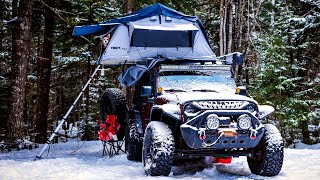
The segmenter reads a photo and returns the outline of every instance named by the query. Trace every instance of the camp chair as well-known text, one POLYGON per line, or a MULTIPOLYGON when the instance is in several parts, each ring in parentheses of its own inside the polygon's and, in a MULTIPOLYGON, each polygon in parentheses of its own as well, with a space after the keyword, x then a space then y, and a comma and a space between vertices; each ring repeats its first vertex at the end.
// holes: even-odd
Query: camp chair
POLYGON ((99 135, 99 139, 102 141, 103 147, 103 152, 102 157, 107 156, 111 157, 111 156, 120 154, 118 153, 120 152, 124 152, 126 151, 122 150, 123 143, 124 145, 124 140, 118 140, 116 134, 120 128, 120 124, 116 122, 116 115, 107 115, 107 116, 106 120, 104 124, 100 124, 100 130, 98 134, 99 135))

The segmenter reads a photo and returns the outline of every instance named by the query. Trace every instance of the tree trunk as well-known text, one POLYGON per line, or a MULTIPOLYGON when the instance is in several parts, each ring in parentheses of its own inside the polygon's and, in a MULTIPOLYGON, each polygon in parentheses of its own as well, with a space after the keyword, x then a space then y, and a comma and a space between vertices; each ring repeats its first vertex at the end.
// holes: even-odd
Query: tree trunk
POLYGON ((123 8, 124 14, 128 14, 132 13, 134 0, 125 0, 123 6, 123 8))
POLYGON ((245 6, 245 2, 242 1, 244 0, 239 0, 239 38, 238 51, 242 52, 243 48, 242 47, 243 27, 243 18, 244 20, 243 14, 245 6))
MULTIPOLYGON (((90 97, 90 84, 89 86, 85 91, 84 96, 85 94, 85 105, 86 103, 85 109, 85 113, 87 117, 86 119, 88 120, 89 111, 90 97)), ((91 58, 89 55, 87 58, 87 82, 90 78, 91 72, 92 72, 91 67, 91 58)), ((92 24, 93 22, 93 12, 92 8, 93 2, 90 1, 89 4, 89 13, 88 20, 89 24, 92 24)), ((88 51, 90 52, 91 55, 92 50, 91 43, 89 43, 88 47, 88 51)), ((92 42, 93 38, 94 37, 90 36, 89 37, 90 42, 92 42)), ((88 124, 87 121, 86 124, 88 124)), ((86 132, 85 134, 87 134, 86 132)))
POLYGON ((222 55, 224 55, 224 51, 223 44, 224 39, 223 34, 224 36, 223 32, 224 22, 224 0, 221 0, 220 5, 220 13, 219 11, 220 17, 220 21, 219 36, 219 49, 220 55, 219 53, 220 57, 222 55))
POLYGON ((44 42, 42 56, 38 58, 38 78, 37 101, 37 105, 36 128, 39 134, 36 140, 39 143, 45 143, 47 139, 48 118, 49 96, 50 85, 51 73, 51 66, 52 58, 53 44, 54 38, 53 40, 54 18, 54 12, 49 8, 54 6, 54 0, 45 0, 45 3, 49 6, 45 6, 45 17, 44 42))
POLYGON ((229 16, 229 25, 228 40, 228 47, 227 52, 230 53, 232 52, 233 36, 233 0, 230 1, 229 16))
MULTIPOLYGON (((133 107, 134 88, 132 87, 128 87, 125 89, 126 93, 127 107, 131 110, 133 107)), ((134 0, 125 0, 124 6, 124 10, 123 8, 125 14, 129 14, 132 13, 134 0)), ((129 116, 128 112, 126 117, 127 117, 126 121, 128 121, 129 116)))
POLYGON ((275 0, 271 0, 272 2, 271 1, 272 5, 271 19, 271 23, 270 24, 272 28, 274 27, 275 13, 274 9, 275 7, 275 0))
POLYGON ((227 42, 227 38, 226 35, 227 37, 226 31, 227 15, 227 8, 229 1, 229 0, 226 2, 225 2, 224 6, 223 10, 224 8, 224 15, 223 30, 223 54, 226 54, 227 46, 226 47, 227 42))
MULTIPOLYGON (((16 42, 17 26, 17 22, 15 22, 13 23, 12 34, 12 57, 15 56, 16 50, 16 44, 15 40, 16 42)), ((12 18, 17 18, 18 13, 18 9, 17 4, 18 6, 18 0, 13 0, 12 3, 12 18)))
POLYGON ((20 0, 18 11, 18 18, 15 45, 15 53, 13 53, 12 59, 15 66, 14 70, 15 70, 12 86, 10 101, 10 108, 9 119, 7 124, 8 130, 8 141, 12 142, 17 139, 21 139, 23 136, 23 126, 24 128, 23 115, 24 109, 25 93, 26 79, 28 62, 29 58, 31 37, 31 20, 33 0, 20 0))
MULTIPOLYGON (((294 59, 293 49, 291 47, 293 46, 292 41, 291 30, 290 25, 287 29, 287 37, 288 35, 287 41, 289 48, 290 46, 289 53, 289 58, 288 56, 290 64, 293 64, 291 65, 295 64, 294 59)), ((289 14, 289 9, 287 1, 285 1, 285 7, 287 15, 289 14)), ((297 77, 296 76, 295 70, 291 68, 291 73, 293 77, 297 77)))
POLYGON ((301 129, 302 138, 302 142, 306 144, 311 144, 310 133, 308 129, 308 123, 309 122, 305 121, 300 120, 299 124, 299 128, 301 129))
POLYGON ((239 41, 238 42, 239 34, 239 9, 240 9, 239 5, 238 5, 240 1, 235 1, 234 4, 235 9, 234 10, 234 37, 233 44, 232 46, 233 50, 237 52, 238 50, 238 46, 237 48, 239 41))

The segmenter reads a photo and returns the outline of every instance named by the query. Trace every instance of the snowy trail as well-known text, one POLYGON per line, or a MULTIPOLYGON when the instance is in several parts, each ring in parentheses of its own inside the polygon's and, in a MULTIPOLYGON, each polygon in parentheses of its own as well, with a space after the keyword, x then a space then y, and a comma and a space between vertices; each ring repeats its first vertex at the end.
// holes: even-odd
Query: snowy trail
MULTIPOLYGON (((128 161, 125 154, 120 155, 109 158, 101 158, 102 152, 102 146, 100 141, 95 141, 82 143, 72 142, 62 143, 51 145, 49 153, 45 152, 42 160, 32 161, 42 146, 38 149, 30 150, 17 151, 4 154, 0 154, 0 179, 79 179, 120 179, 124 180, 129 179, 159 179, 163 180, 170 179, 305 179, 312 180, 320 179, 320 149, 285 149, 285 156, 284 165, 280 174, 275 177, 264 177, 251 174, 247 164, 246 157, 234 158, 232 164, 226 166, 233 172, 240 172, 246 175, 241 176, 235 174, 217 170, 217 167, 207 168, 202 171, 192 174, 185 172, 180 175, 174 175, 171 173, 169 177, 145 177, 142 163, 128 161), (82 146, 78 151, 74 152, 81 144, 82 146)), ((174 167, 173 169, 174 173, 180 167, 174 167)), ((224 170, 226 167, 222 167, 224 170)))

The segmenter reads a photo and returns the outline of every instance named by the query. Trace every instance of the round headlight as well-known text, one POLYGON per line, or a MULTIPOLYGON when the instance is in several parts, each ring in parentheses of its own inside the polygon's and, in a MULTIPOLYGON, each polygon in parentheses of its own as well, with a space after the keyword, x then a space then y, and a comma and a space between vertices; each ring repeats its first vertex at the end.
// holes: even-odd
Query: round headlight
POLYGON ((217 115, 213 114, 212 114, 208 116, 207 115, 206 122, 206 128, 211 130, 213 129, 217 129, 219 126, 220 121, 217 115))
POLYGON ((241 129, 248 129, 250 128, 252 124, 251 123, 251 117, 249 115, 245 114, 244 114, 240 116, 239 116, 237 121, 238 123, 238 127, 241 129))

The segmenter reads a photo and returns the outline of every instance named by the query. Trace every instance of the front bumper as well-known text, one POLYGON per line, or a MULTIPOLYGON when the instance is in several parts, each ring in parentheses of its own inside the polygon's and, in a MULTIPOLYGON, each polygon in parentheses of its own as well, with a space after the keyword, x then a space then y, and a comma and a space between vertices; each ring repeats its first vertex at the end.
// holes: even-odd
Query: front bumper
POLYGON ((189 120, 185 123, 180 126, 181 133, 184 140, 189 147, 193 149, 222 149, 245 148, 252 148, 258 145, 264 133, 264 127, 259 121, 259 119, 246 110, 207 110, 189 120), (215 114, 222 117, 231 116, 238 116, 242 114, 247 114, 251 117, 252 123, 252 127, 248 130, 241 130, 236 127, 222 127, 215 130, 208 130, 205 128, 201 127, 206 118, 210 114, 215 114), (236 136, 227 136, 222 134, 221 132, 231 131, 236 132, 236 136))

